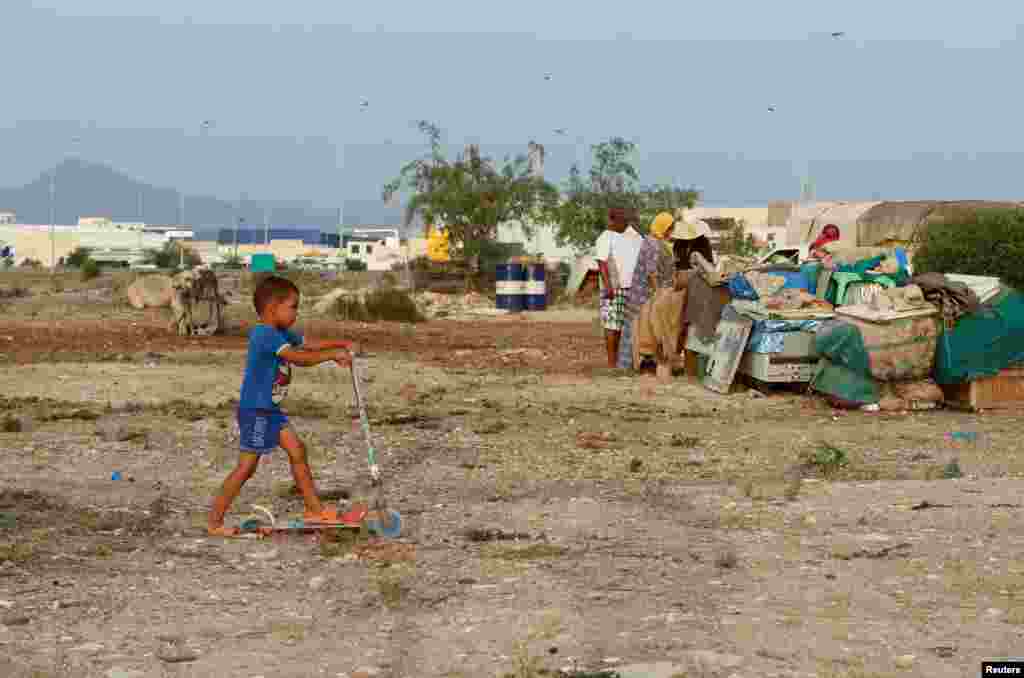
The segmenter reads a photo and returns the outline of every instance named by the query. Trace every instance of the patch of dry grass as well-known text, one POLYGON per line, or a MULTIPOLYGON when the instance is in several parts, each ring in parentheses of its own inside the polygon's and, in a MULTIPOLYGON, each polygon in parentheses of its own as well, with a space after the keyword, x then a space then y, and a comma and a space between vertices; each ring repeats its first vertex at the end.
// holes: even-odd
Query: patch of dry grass
POLYGON ((371 322, 383 321, 410 324, 421 322, 425 319, 414 301, 407 291, 399 289, 377 289, 368 293, 361 299, 354 297, 341 297, 337 300, 333 313, 334 317, 348 321, 371 322))
POLYGON ((774 529, 780 529, 785 527, 785 515, 780 511, 769 508, 752 508, 748 510, 742 510, 738 507, 722 509, 717 520, 721 529, 743 531, 774 529))
POLYGON ((396 608, 400 606, 408 593, 412 590, 412 586, 417 572, 415 564, 406 562, 394 563, 387 561, 381 561, 374 564, 370 569, 374 585, 387 608, 396 608))
POLYGON ((308 626, 300 622, 280 621, 270 622, 268 627, 268 631, 271 637, 281 642, 299 642, 305 639, 308 626))
POLYGON ((558 610, 544 610, 537 621, 529 625, 525 637, 516 640, 513 645, 512 656, 513 667, 511 672, 504 673, 502 678, 539 678, 556 674, 543 666, 543 655, 535 653, 533 647, 540 643, 547 643, 558 637, 565 630, 561 614, 558 610))
POLYGON ((345 556, 352 552, 355 547, 368 541, 370 533, 365 525, 358 530, 350 529, 324 530, 320 536, 319 550, 322 557, 327 558, 336 558, 345 556))
POLYGON ((17 543, 0 544, 0 562, 9 562, 17 564, 23 564, 29 562, 36 554, 36 548, 32 543, 16 542, 17 543))
POLYGON ((735 569, 739 564, 739 558, 737 552, 733 549, 728 549, 717 554, 715 561, 715 566, 724 569, 735 569))
POLYGON ((896 674, 889 672, 879 672, 868 669, 863 659, 859 658, 852 658, 844 661, 826 660, 820 660, 817 674, 819 678, 895 678, 896 674))
POLYGON ((836 621, 849 619, 851 603, 850 595, 846 593, 835 593, 827 596, 825 604, 820 613, 820 616, 836 621))
POLYGON ((484 547, 481 554, 483 558, 516 562, 522 562, 563 557, 570 551, 565 547, 543 543, 538 543, 525 546, 517 546, 501 544, 489 544, 484 547))

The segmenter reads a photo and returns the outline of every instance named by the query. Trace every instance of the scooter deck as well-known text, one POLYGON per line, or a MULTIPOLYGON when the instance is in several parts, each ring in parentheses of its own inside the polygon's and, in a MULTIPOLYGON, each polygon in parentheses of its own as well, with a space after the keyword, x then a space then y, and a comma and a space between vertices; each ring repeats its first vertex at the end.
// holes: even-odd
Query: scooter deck
POLYGON ((333 530, 350 530, 357 531, 362 529, 362 524, 338 523, 320 523, 314 524, 290 523, 283 526, 276 526, 243 524, 240 530, 241 534, 256 534, 262 536, 293 534, 307 534, 318 533, 333 530))
POLYGON ((387 520, 382 522, 383 516, 378 512, 365 509, 357 509, 345 514, 347 521, 328 523, 308 523, 300 519, 291 520, 286 523, 269 525, 256 519, 245 520, 240 527, 240 535, 255 535, 260 537, 322 533, 331 530, 346 530, 359 531, 365 527, 372 533, 387 537, 396 537, 400 532, 401 520, 397 513, 392 511, 388 512, 387 520))

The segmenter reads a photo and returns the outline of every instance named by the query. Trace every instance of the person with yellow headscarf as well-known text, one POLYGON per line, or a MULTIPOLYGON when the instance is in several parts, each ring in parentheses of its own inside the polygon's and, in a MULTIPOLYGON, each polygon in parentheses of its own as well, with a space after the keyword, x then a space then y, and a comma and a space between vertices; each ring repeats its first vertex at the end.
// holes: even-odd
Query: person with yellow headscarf
POLYGON ((626 318, 618 358, 618 367, 629 369, 637 367, 634 363, 633 338, 633 326, 641 308, 653 295, 658 288, 673 286, 675 266, 671 240, 674 231, 675 219, 669 212, 662 212, 655 217, 640 249, 626 300, 626 318))

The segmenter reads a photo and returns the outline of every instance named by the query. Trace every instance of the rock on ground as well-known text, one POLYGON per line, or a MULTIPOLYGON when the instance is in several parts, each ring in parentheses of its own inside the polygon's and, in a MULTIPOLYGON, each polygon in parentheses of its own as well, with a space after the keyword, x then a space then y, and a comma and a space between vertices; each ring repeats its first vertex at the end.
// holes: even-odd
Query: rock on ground
POLYGON ((147 308, 169 307, 172 301, 173 291, 171 277, 164 275, 144 275, 139 278, 126 289, 126 295, 129 303, 132 307, 140 310, 147 308))

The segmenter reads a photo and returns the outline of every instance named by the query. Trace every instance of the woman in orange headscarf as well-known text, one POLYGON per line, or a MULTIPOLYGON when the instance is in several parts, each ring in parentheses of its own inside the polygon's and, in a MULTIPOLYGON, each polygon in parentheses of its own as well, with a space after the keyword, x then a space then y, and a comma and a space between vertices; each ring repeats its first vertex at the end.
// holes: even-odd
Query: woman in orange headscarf
POLYGON ((626 301, 626 320, 620 345, 617 366, 621 368, 634 368, 633 325, 639 314, 640 308, 653 296, 657 289, 664 287, 672 287, 674 275, 674 255, 670 243, 674 228, 675 220, 669 212, 662 212, 657 215, 650 227, 650 234, 645 238, 638 255, 626 301))

